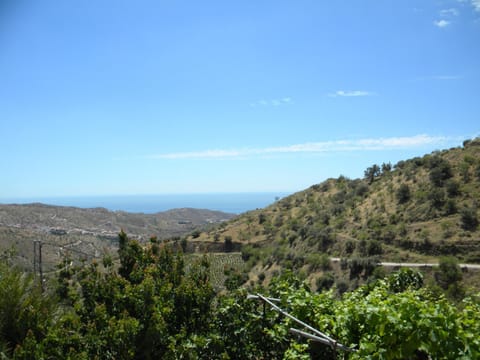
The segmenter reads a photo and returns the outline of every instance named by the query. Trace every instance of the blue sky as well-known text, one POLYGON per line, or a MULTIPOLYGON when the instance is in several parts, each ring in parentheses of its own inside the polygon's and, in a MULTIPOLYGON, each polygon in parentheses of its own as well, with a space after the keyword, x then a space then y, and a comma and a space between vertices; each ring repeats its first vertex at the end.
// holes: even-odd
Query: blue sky
POLYGON ((81 1, 25 1, 1 0, 0 11, 0 198, 132 194, 275 191, 297 191, 341 174, 354 178, 363 176, 364 169, 374 163, 391 162, 462 144, 462 140, 480 135, 480 0, 356 1, 257 1, 117 0, 81 1))

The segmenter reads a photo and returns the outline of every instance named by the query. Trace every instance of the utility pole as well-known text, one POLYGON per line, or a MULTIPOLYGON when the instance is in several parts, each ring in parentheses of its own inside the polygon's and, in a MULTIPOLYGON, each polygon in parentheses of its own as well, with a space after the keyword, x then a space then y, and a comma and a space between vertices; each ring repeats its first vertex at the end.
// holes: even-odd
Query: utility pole
POLYGON ((39 245, 39 269, 41 285, 41 290, 43 294, 44 291, 44 282, 43 275, 42 258, 42 243, 40 240, 39 245))
POLYGON ((42 241, 40 240, 34 240, 34 274, 36 278, 37 273, 38 271, 39 275, 41 288, 42 293, 44 290, 44 285, 42 259, 42 241))
POLYGON ((37 240, 34 240, 33 243, 34 246, 33 247, 34 254, 33 259, 34 276, 36 280, 37 274, 37 240))

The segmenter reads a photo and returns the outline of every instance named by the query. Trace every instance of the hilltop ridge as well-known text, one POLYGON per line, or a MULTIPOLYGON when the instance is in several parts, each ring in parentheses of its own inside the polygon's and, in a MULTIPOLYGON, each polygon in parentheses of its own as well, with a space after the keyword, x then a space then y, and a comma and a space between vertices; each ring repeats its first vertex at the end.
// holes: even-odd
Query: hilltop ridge
POLYGON ((480 234, 478 212, 480 201, 480 138, 465 141, 462 147, 433 152, 422 156, 392 164, 375 164, 365 170, 364 178, 352 180, 342 176, 325 180, 321 183, 282 199, 264 209, 248 212, 212 230, 187 239, 193 242, 205 243, 227 241, 242 246, 242 255, 251 271, 250 278, 274 273, 281 269, 288 268, 314 276, 330 268, 329 257, 339 257, 348 261, 349 268, 359 267, 358 272, 365 272, 369 265, 378 261, 409 262, 435 262, 442 256, 454 256, 461 262, 480 263, 480 234))
POLYGON ((60 248, 78 252, 85 255, 89 258, 95 258, 106 252, 116 252, 119 234, 121 228, 133 238, 143 241, 155 236, 159 239, 183 236, 195 229, 207 226, 231 219, 237 215, 212 210, 185 208, 170 210, 153 214, 131 213, 123 211, 110 211, 104 208, 81 208, 34 203, 32 204, 18 204, 0 205, 0 251, 13 247, 21 265, 27 268, 31 267, 33 256, 33 240, 39 240, 52 245, 45 248, 44 258, 50 267, 57 265, 64 254, 60 252, 60 248))

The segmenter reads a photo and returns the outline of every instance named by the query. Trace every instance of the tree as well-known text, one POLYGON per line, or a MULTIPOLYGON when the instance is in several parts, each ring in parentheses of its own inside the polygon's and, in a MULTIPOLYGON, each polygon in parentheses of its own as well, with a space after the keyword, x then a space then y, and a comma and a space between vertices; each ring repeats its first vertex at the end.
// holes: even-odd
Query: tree
POLYGON ((442 207, 445 201, 445 194, 443 189, 441 188, 431 188, 428 194, 428 197, 433 207, 438 209, 442 207))
POLYGON ((392 166, 390 162, 388 163, 382 163, 382 174, 385 174, 390 172, 392 168, 392 166))
POLYGON ((233 249, 233 241, 231 236, 225 236, 224 241, 224 251, 227 252, 231 252, 233 249))
POLYGON ((316 279, 316 283, 317 291, 322 291, 330 289, 334 284, 335 283, 335 279, 333 273, 329 272, 327 272, 316 279))
POLYGON ((477 212, 475 208, 468 207, 464 207, 460 212, 461 219, 462 223, 462 228, 466 230, 472 231, 476 230, 476 229, 478 225, 478 221, 477 212))
POLYGON ((456 258, 452 257, 445 257, 440 260, 439 265, 437 270, 435 273, 435 278, 437 282, 443 289, 447 289, 451 285, 456 282, 459 282, 462 278, 462 273, 460 267, 458 266, 458 262, 456 258))
POLYGON ((404 183, 402 183, 398 189, 396 193, 396 197, 399 204, 403 204, 409 201, 411 196, 410 191, 410 189, 408 185, 404 183))
POLYGON ((80 269, 70 280, 74 282, 68 291, 64 292, 73 306, 66 305, 66 314, 58 321, 58 325, 51 327, 44 338, 28 336, 22 345, 15 352, 17 358, 81 358, 126 359, 183 358, 187 355, 191 358, 209 358, 204 349, 205 336, 209 333, 212 316, 212 302, 215 294, 209 280, 209 263, 204 257, 190 264, 187 270, 184 265, 183 252, 175 250, 174 243, 159 243, 152 241, 146 245, 141 245, 135 240, 129 240, 125 233, 121 231, 119 242, 120 265, 117 272, 116 267, 110 266, 103 268, 95 262, 80 269))
POLYGON ((365 170, 364 175, 370 185, 374 180, 381 174, 381 170, 379 166, 376 164, 375 164, 370 167, 369 167, 365 170))
MULTIPOLYGON (((74 282, 73 306, 65 305, 57 318, 58 306, 54 306, 55 314, 39 303, 38 293, 25 291, 34 289, 36 285, 18 271, 0 265, 0 358, 29 359, 235 359, 243 360, 264 359, 336 359, 345 357, 337 345, 342 344, 355 350, 347 355, 349 359, 480 359, 480 299, 474 296, 464 299, 459 307, 442 295, 436 295, 422 286, 423 280, 420 274, 407 269, 370 283, 337 297, 334 290, 314 292, 289 270, 271 280, 267 288, 240 289, 220 295, 213 302, 213 293, 208 278, 208 260, 203 256, 188 267, 184 266, 182 252, 176 252, 174 245, 151 243, 141 247, 141 256, 134 258, 134 266, 125 278, 112 266, 103 267, 96 263, 87 265, 75 272, 70 279, 74 282), (295 336, 289 331, 298 324, 249 293, 277 299, 274 303, 289 314, 334 339, 331 346, 295 336), (12 342, 5 337, 18 334, 18 328, 22 335, 12 342)), ((455 259, 442 259, 436 277, 448 285, 448 292, 460 280, 461 274, 455 259)), ((320 287, 330 287, 332 278, 328 273, 316 284, 320 287)), ((136 248, 135 242, 125 237, 121 242, 127 255, 130 247, 136 248)), ((346 290, 346 282, 337 281, 336 290, 346 290)))
POLYGON ((265 223, 265 222, 267 219, 265 214, 261 213, 258 216, 258 223, 261 224, 265 223))
POLYGON ((33 339, 41 339, 43 335, 47 330, 50 325, 54 323, 55 317, 55 313, 59 310, 53 296, 48 293, 42 293, 40 285, 34 278, 32 274, 25 273, 14 267, 1 261, 0 264, 0 358, 2 358, 2 349, 3 347, 10 355, 16 347, 21 345, 29 335, 33 339))
POLYGON ((379 255, 383 253, 382 243, 376 240, 369 240, 367 243, 367 250, 366 248, 367 254, 368 256, 379 255))
POLYGON ((423 275, 419 272, 413 270, 409 268, 402 268, 402 269, 394 273, 387 278, 388 284, 390 290, 396 293, 405 291, 409 289, 420 289, 423 285, 423 275))
POLYGON ((438 156, 435 156, 429 160, 430 173, 429 176, 431 181, 434 185, 439 187, 444 185, 444 181, 452 177, 453 175, 451 167, 448 161, 438 156))
POLYGON ((444 207, 446 216, 447 215, 451 215, 456 213, 457 211, 457 207, 456 202, 452 199, 448 199, 446 202, 444 207))
POLYGON ((362 181, 355 189, 355 195, 358 196, 363 197, 368 193, 369 189, 368 185, 364 182, 362 181))
POLYGON ((446 183, 446 189, 449 197, 454 197, 459 195, 460 193, 460 188, 459 183, 453 180, 448 180, 446 183))

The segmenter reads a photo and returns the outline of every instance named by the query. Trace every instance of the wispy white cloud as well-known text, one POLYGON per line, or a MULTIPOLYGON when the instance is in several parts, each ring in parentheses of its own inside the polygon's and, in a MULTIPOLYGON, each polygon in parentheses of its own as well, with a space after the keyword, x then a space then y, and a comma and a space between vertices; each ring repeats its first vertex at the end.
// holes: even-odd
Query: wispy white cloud
POLYGON ((375 94, 375 93, 369 91, 359 90, 347 91, 343 90, 339 90, 334 93, 329 94, 330 97, 354 97, 371 96, 375 94))
POLYGON ((459 11, 457 9, 453 8, 448 8, 450 9, 444 9, 440 10, 440 16, 445 17, 450 17, 457 16, 459 15, 459 11))
POLYGON ((353 140, 342 140, 318 142, 310 142, 276 147, 256 148, 230 149, 222 149, 208 150, 193 152, 183 152, 159 154, 146 156, 146 158, 153 159, 225 159, 240 158, 271 155, 296 154, 345 152, 354 151, 375 151, 416 148, 431 145, 441 145, 453 140, 444 136, 414 135, 416 136, 404 137, 374 138, 369 138, 353 140))
POLYGON ((480 0, 471 0, 471 3, 475 11, 480 12, 480 0))
POLYGON ((435 26, 439 27, 440 28, 444 28, 448 26, 451 22, 447 20, 443 19, 439 20, 437 20, 433 22, 435 26))
POLYGON ((431 80, 438 81, 450 81, 459 80, 463 78, 463 76, 462 75, 452 74, 443 74, 439 75, 423 76, 420 77, 412 78, 411 81, 433 81, 431 80))
POLYGON ((251 107, 264 106, 270 106, 279 107, 277 106, 292 104, 293 102, 292 98, 290 97, 282 97, 284 98, 266 100, 264 99, 259 100, 251 103, 250 104, 251 107))
POLYGON ((451 25, 454 20, 454 18, 458 16, 459 15, 459 11, 455 8, 446 8, 448 9, 443 9, 439 10, 439 15, 440 19, 433 22, 434 25, 440 28, 444 28, 450 25, 451 25))
POLYGON ((226 158, 237 157, 241 156, 245 154, 245 150, 225 150, 218 149, 214 150, 209 150, 194 152, 189 152, 169 153, 165 154, 151 155, 147 156, 147 158, 156 159, 177 159, 200 158, 226 158))
POLYGON ((463 7, 468 6, 472 7, 475 12, 480 12, 480 0, 457 0, 457 3, 459 3, 459 5, 463 7))

